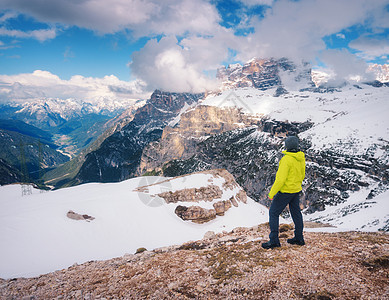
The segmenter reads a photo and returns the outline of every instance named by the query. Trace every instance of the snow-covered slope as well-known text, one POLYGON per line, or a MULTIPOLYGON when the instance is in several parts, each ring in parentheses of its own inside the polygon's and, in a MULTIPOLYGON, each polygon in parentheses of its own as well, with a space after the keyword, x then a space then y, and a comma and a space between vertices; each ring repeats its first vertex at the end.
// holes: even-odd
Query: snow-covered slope
POLYGON ((251 88, 228 90, 216 96, 211 95, 199 104, 222 107, 238 107, 248 114, 255 114, 259 117, 266 117, 272 120, 295 122, 304 122, 309 121, 314 123, 313 127, 303 133, 299 136, 312 142, 312 147, 319 150, 326 149, 335 150, 346 154, 364 154, 368 151, 374 151, 376 159, 384 155, 381 148, 387 147, 389 139, 389 124, 388 120, 389 112, 389 88, 377 88, 362 84, 363 89, 352 85, 345 87, 341 90, 331 93, 316 93, 309 91, 292 91, 279 97, 273 97, 274 89, 263 91, 251 88))
POLYGON ((305 221, 312 221, 326 223, 333 225, 332 231, 351 231, 355 230, 366 231, 376 231, 383 228, 385 231, 389 231, 389 191, 384 192, 373 199, 367 199, 369 191, 366 188, 353 194, 349 200, 336 206, 328 206, 326 210, 305 216, 305 221))
MULTIPOLYGON (((223 186, 223 181, 218 177, 193 175, 166 182, 164 177, 140 177, 118 183, 102 184, 93 183, 44 193, 34 190, 32 195, 22 197, 20 185, 0 186, 0 277, 7 278, 26 276, 34 276, 70 266, 75 263, 81 263, 92 260, 101 260, 121 256, 127 253, 133 254, 140 246, 149 249, 178 244, 191 240, 201 239, 207 231, 220 232, 242 226, 253 226, 268 221, 267 209, 249 198, 246 204, 240 202, 238 207, 231 207, 226 213, 205 224, 198 224, 182 220, 174 213, 177 203, 167 203, 155 195, 161 192, 174 191, 184 188, 199 187, 211 181, 225 191, 220 200, 228 200, 232 193, 223 186), (69 211, 96 218, 92 220, 74 220, 67 217, 69 211), (149 193, 133 191, 142 186, 162 182, 166 183, 154 184, 149 193), (150 198, 151 193, 155 196, 150 198)), ((210 203, 195 203, 205 207, 210 203)))

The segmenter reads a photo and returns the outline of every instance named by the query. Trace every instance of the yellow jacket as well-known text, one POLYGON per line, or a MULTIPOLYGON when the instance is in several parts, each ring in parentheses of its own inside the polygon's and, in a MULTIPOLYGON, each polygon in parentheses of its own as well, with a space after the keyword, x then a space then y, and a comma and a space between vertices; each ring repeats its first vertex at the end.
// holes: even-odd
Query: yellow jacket
POLYGON ((284 151, 281 153, 285 154, 282 158, 279 163, 279 167, 277 172, 275 181, 269 193, 269 198, 272 199, 279 191, 283 193, 296 193, 302 191, 302 182, 305 177, 305 157, 304 153, 300 151, 295 153, 291 152, 284 151))

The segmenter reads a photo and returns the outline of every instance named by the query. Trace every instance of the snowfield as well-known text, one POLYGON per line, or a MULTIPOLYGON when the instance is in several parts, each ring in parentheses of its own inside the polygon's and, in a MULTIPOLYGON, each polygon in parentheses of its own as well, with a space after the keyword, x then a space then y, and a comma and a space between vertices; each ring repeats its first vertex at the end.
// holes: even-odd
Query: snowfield
MULTIPOLYGON (((138 187, 167 179, 160 177, 140 177, 117 183, 104 184, 94 183, 42 193, 34 189, 32 195, 22 197, 20 185, 0 186, 0 237, 1 241, 0 254, 0 278, 31 277, 50 272, 92 260, 103 260, 121 256, 127 253, 133 254, 140 246, 151 250, 160 247, 181 244, 188 241, 201 239, 207 231, 219 232, 232 230, 237 227, 248 227, 267 222, 268 218, 267 208, 248 198, 247 204, 239 203, 238 207, 231 207, 225 214, 205 224, 197 224, 182 220, 173 212, 177 204, 167 204, 160 198, 151 200, 149 195, 133 191, 138 187), (95 218, 91 221, 69 219, 66 214, 71 210, 82 215, 86 214, 95 218)), ((175 190, 188 187, 203 186, 209 178, 192 175, 186 179, 174 180, 167 185, 160 184, 160 193, 172 188, 175 190)), ((186 203, 190 205, 198 205, 208 208, 204 203, 186 203)), ((229 191, 223 195, 222 200, 228 200, 229 191)), ((220 185, 222 181, 214 180, 213 184, 220 185)), ((149 193, 159 193, 155 189, 149 193)))
POLYGON ((274 97, 275 89, 263 91, 253 88, 244 88, 225 91, 218 95, 210 95, 199 104, 220 107, 240 107, 243 112, 261 117, 265 116, 272 120, 295 122, 304 122, 309 121, 314 123, 313 127, 302 133, 300 137, 310 140, 314 149, 329 149, 352 155, 364 154, 368 151, 375 151, 376 158, 380 158, 383 154, 379 148, 375 149, 370 148, 374 145, 385 147, 389 140, 389 88, 378 88, 367 85, 354 86, 349 85, 342 88, 341 92, 325 93, 315 93, 308 91, 292 91, 278 97, 274 97))

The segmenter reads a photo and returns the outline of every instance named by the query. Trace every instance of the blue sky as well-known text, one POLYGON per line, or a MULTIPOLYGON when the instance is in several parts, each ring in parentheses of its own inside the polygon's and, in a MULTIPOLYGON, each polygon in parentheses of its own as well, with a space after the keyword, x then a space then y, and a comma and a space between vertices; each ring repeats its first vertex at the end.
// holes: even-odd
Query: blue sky
POLYGON ((100 91, 102 97, 124 97, 114 93, 115 86, 127 91, 126 97, 142 98, 156 88, 172 91, 203 91, 212 88, 216 69, 221 66, 237 62, 243 63, 253 57, 288 57, 296 61, 310 61, 314 67, 329 68, 338 76, 363 75, 369 63, 389 64, 389 0, 209 0, 144 0, 81 0, 77 1, 65 0, 0 0, 0 101, 20 98, 37 97, 36 91, 40 90, 39 97, 91 97, 91 90, 97 85, 106 87, 100 91), (70 88, 64 93, 67 84, 70 88))

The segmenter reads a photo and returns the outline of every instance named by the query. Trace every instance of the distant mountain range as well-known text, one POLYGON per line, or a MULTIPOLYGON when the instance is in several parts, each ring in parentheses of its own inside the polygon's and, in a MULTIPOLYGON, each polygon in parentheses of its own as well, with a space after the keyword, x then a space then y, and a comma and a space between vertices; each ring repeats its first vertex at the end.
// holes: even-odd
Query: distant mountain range
POLYGON ((89 145, 101 135, 110 126, 105 126, 106 122, 119 115, 134 104, 133 101, 123 100, 122 102, 103 99, 99 101, 90 102, 86 101, 71 99, 45 99, 43 100, 33 100, 29 102, 21 103, 8 103, 0 105, 0 119, 7 120, 16 120, 21 121, 45 131, 52 136, 53 141, 58 146, 60 150, 72 156, 78 154, 80 150, 89 145))

